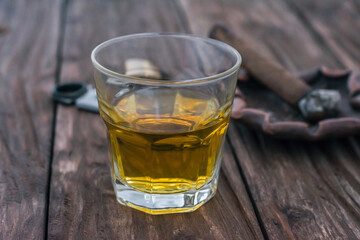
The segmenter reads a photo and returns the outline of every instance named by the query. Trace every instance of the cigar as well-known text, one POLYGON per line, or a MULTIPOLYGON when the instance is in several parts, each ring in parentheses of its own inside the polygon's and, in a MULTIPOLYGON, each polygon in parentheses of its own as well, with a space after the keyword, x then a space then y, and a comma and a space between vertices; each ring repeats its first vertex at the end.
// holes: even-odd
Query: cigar
POLYGON ((253 76, 279 96, 285 101, 291 105, 299 108, 301 113, 305 119, 312 121, 317 121, 326 118, 335 116, 341 99, 339 92, 335 90, 320 89, 314 90, 312 88, 299 78, 295 76, 281 65, 274 61, 268 59, 262 55, 255 49, 246 43, 231 30, 229 26, 222 24, 216 24, 209 33, 210 37, 226 43, 232 46, 239 51, 243 59, 242 66, 253 76))

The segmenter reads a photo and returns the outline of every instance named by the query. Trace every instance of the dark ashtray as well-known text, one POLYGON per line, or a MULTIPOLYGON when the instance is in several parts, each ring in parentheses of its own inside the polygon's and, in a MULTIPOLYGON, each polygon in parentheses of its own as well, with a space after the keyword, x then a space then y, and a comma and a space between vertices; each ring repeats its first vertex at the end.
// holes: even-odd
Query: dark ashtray
POLYGON ((238 119, 247 126, 278 138, 288 139, 317 140, 330 137, 337 137, 360 133, 360 73, 347 70, 331 70, 325 67, 321 67, 313 70, 302 72, 297 75, 314 89, 335 89, 339 91, 341 95, 341 101, 338 114, 335 118, 328 118, 315 123, 307 122, 302 116, 299 110, 293 107, 287 103, 270 90, 244 71, 240 71, 238 85, 233 107, 232 118, 238 119))

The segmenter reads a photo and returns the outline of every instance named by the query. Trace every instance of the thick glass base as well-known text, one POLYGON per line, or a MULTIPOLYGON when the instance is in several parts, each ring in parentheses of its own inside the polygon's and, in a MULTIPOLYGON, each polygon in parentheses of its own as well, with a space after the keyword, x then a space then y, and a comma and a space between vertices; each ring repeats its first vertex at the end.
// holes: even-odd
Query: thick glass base
POLYGON ((120 204, 128 206, 147 213, 156 215, 159 214, 167 214, 174 213, 191 212, 197 209, 209 200, 215 195, 217 186, 217 175, 214 179, 199 189, 179 193, 167 194, 152 194, 138 191, 130 187, 125 185, 118 181, 113 181, 114 188, 117 199, 120 204))

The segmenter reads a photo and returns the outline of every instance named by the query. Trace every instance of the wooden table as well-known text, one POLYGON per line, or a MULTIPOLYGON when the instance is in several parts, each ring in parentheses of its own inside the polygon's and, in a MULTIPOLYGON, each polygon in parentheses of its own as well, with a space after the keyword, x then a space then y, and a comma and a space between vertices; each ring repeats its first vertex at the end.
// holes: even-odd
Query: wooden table
POLYGON ((360 2, 356 0, 276 0, 198 1, 77 0, 39 0, 35 1, 15 0, 0 1, 0 239, 256 239, 360 239, 360 137, 351 137, 314 143, 294 141, 280 141, 248 129, 236 121, 232 121, 227 139, 217 195, 208 203, 193 213, 153 216, 119 205, 115 200, 108 168, 108 148, 104 125, 99 116, 52 103, 51 90, 55 83, 73 81, 93 83, 93 76, 90 53, 95 46, 106 39, 131 33, 165 31, 194 33, 207 36, 209 28, 217 21, 226 22, 260 51, 294 71, 312 68, 321 64, 337 68, 360 69, 360 2))

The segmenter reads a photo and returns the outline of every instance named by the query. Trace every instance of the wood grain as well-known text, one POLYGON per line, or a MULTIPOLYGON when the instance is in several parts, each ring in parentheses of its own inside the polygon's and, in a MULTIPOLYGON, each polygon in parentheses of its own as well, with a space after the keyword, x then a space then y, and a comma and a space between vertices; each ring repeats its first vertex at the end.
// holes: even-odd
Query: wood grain
POLYGON ((351 0, 337 1, 338 0, 322 1, 313 1, 309 0, 303 1, 290 0, 288 1, 284 1, 294 15, 296 15, 310 31, 312 31, 322 44, 332 51, 341 62, 343 66, 353 70, 360 70, 360 47, 359 49, 360 41, 359 33, 360 29, 360 20, 359 11, 360 2, 351 0))
MULTIPOLYGON (((250 131, 234 120, 228 132, 232 148, 235 153, 240 169, 244 176, 246 186, 249 190, 261 225, 265 230, 265 238, 274 239, 360 239, 360 233, 360 187, 359 137, 355 137, 314 143, 275 140, 268 136, 250 131)), ((293 70, 300 70, 322 64, 335 67, 354 66, 357 61, 351 61, 349 53, 334 51, 331 44, 324 44, 325 38, 329 36, 341 36, 338 31, 342 26, 332 30, 330 25, 322 30, 328 32, 325 36, 315 28, 311 29, 297 13, 284 1, 227 1, 217 2, 213 1, 204 8, 202 2, 182 1, 186 13, 189 19, 191 29, 200 34, 206 34, 206 28, 210 28, 213 23, 219 21, 227 22, 243 37, 274 60, 293 70), (206 23, 206 27, 200 23, 206 23)), ((309 2, 301 7, 302 3, 296 1, 297 9, 306 16, 305 12, 315 12, 311 18, 318 19, 319 11, 325 12, 327 1, 316 1, 324 8, 312 9, 314 5, 309 2)), ((324 13, 322 22, 325 27, 326 22, 324 13)), ((359 45, 351 52, 358 52, 359 45)), ((337 8, 330 8, 336 13, 337 8)), ((339 25, 346 24, 346 20, 339 25)), ((347 39, 356 39, 351 36, 347 39)))
POLYGON ((0 239, 41 239, 44 235, 46 224, 47 185, 50 155, 53 112, 53 107, 50 93, 55 80, 57 61, 56 53, 59 39, 59 25, 61 1, 14 1, 0 1, 0 20, 1 24, 0 43, 0 189, 0 239))
MULTIPOLYGON (((59 106, 57 117, 56 135, 52 173, 49 218, 48 238, 53 239, 262 239, 263 237, 242 180, 240 173, 236 167, 236 163, 228 146, 226 147, 223 168, 219 182, 219 190, 215 198, 193 213, 158 216, 151 216, 121 205, 117 203, 110 180, 108 145, 105 134, 105 128, 99 116, 79 111, 74 108, 59 106)), ((93 71, 89 56, 92 49, 101 42, 115 36, 138 32, 161 31, 184 32, 188 31, 188 27, 178 6, 173 1, 106 1, 94 0, 85 2, 80 0, 69 2, 66 22, 62 60, 61 82, 76 81, 92 83, 93 79, 92 75, 93 71)))
POLYGON ((275 61, 279 62, 292 71, 307 70, 324 64, 331 68, 342 67, 341 63, 333 54, 329 49, 322 46, 314 35, 290 10, 283 1, 279 0, 275 1, 260 1, 234 0, 212 1, 200 0, 195 3, 190 0, 179 0, 184 8, 190 24, 190 28, 194 33, 207 36, 211 28, 215 23, 222 22, 226 23, 233 27, 239 36, 263 54, 275 61), (206 8, 204 6, 206 1, 206 8))
POLYGON ((257 208, 258 209, 269 239, 306 239, 310 235, 312 239, 358 239, 360 214, 359 205, 359 177, 360 166, 357 155, 346 154, 345 149, 349 149, 349 140, 326 142, 314 144, 291 141, 281 141, 275 140, 270 137, 252 133, 239 124, 235 124, 229 131, 232 145, 245 175, 257 208), (329 149, 337 149, 336 155, 329 149))

